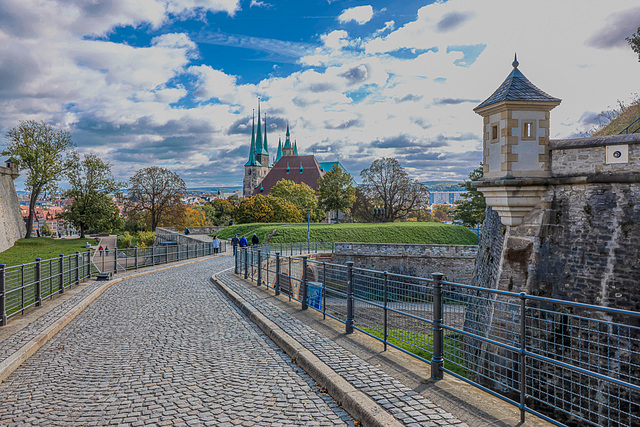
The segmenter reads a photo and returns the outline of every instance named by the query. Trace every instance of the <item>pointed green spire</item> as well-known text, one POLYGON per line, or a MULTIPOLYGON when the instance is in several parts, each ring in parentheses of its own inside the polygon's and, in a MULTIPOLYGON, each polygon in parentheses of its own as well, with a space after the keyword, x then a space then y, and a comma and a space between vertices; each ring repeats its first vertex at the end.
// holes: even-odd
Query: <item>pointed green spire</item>
POLYGON ((298 156, 297 142, 298 141, 294 142, 294 149, 293 154, 294 156, 298 156))
POLYGON ((287 128, 285 136, 286 136, 285 140, 284 149, 291 149, 290 136, 289 128, 289 124, 287 122, 287 128))
POLYGON ((260 166, 260 163, 257 161, 256 156, 255 132, 255 109, 252 115, 252 132, 251 145, 250 150, 249 159, 245 166, 253 166, 257 165, 260 166))
POLYGON ((280 159, 283 155, 282 146, 281 138, 279 138, 278 149, 277 151, 276 162, 280 160, 280 159))
POLYGON ((265 154, 264 151, 262 134, 261 127, 262 129, 261 123, 260 100, 259 98, 258 109, 258 125, 256 135, 256 154, 259 155, 265 154))
POLYGON ((268 156, 268 152, 267 133, 267 123, 266 114, 265 112, 264 119, 264 154, 267 154, 268 156))

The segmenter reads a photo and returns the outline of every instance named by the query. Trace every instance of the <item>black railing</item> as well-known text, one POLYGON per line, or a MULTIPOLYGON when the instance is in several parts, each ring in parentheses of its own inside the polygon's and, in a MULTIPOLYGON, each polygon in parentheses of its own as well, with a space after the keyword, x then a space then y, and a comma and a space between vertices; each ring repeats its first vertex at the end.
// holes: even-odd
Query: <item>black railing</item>
POLYGON ((630 134, 640 132, 640 117, 639 117, 635 120, 629 125, 626 128, 619 132, 619 135, 624 134, 630 134))
POLYGON ((341 265, 310 260, 306 255, 284 256, 267 246, 244 248, 236 254, 236 273, 242 275, 300 302, 303 309, 310 307, 345 324, 345 332, 350 333, 356 329, 391 346, 431 364, 431 378, 440 379, 446 372, 518 407, 523 421, 526 413, 534 414, 558 426, 569 420, 596 425, 619 426, 640 425, 640 313, 484 288, 449 282, 435 272, 431 278, 414 277, 354 267, 352 263, 341 265))
MULTIPOLYGON (((67 288, 102 272, 112 273, 180 261, 192 258, 214 255, 212 243, 203 243, 194 244, 154 246, 150 247, 118 249, 103 251, 89 249, 85 252, 77 252, 72 255, 65 255, 45 260, 38 258, 34 262, 8 267, 4 264, 0 264, 0 326, 6 326, 8 318, 23 313, 27 308, 40 306, 46 298, 52 298, 56 294, 64 293, 67 288)), ((227 241, 220 241, 219 253, 227 252, 227 241)))

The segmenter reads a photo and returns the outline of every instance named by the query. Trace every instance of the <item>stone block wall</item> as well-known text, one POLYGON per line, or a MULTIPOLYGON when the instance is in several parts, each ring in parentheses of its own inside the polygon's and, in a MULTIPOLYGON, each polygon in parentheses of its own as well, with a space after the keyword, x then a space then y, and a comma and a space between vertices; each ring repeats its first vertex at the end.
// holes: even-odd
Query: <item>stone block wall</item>
POLYGON ((17 169, 15 166, 11 168, 0 167, 0 252, 12 247, 17 240, 26 236, 26 229, 18 201, 15 186, 13 181, 17 176, 17 169))
POLYGON ((332 262, 343 264, 349 261, 354 261, 354 266, 393 273, 422 277, 430 277, 431 273, 438 272, 445 274, 446 280, 459 283, 470 284, 473 276, 474 264, 477 254, 478 247, 473 245, 430 245, 408 244, 377 244, 355 243, 336 243, 332 262))

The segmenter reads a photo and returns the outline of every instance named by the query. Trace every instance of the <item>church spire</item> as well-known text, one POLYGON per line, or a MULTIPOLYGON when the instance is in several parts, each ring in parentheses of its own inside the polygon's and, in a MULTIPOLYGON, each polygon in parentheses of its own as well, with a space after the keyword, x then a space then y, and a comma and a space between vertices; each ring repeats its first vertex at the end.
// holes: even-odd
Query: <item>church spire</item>
POLYGON ((277 162, 283 155, 282 145, 281 138, 279 138, 278 148, 277 152, 276 161, 274 162, 277 162))
POLYGON ((285 150, 289 150, 292 148, 290 140, 289 124, 287 122, 287 127, 285 137, 285 141, 284 148, 285 150))
POLYGON ((264 154, 268 155, 268 151, 267 134, 267 125, 266 112, 264 115, 264 154))
POLYGON ((261 127, 262 129, 261 121, 260 102, 260 98, 258 98, 258 125, 256 135, 256 153, 259 159, 260 157, 258 156, 265 154, 264 151, 263 141, 261 127))
POLYGON ((294 156, 298 156, 297 141, 294 142, 293 154, 294 156))
POLYGON ((250 151, 249 155, 249 159, 245 166, 260 166, 260 163, 257 161, 256 156, 256 152, 255 129, 255 110, 253 110, 252 117, 252 134, 250 151))

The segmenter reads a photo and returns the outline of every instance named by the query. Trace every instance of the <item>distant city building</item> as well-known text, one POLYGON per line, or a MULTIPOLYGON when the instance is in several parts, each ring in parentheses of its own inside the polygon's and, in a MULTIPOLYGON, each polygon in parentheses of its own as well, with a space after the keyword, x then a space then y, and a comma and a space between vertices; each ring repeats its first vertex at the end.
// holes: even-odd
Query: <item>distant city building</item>
POLYGON ((465 191, 445 191, 441 192, 429 192, 429 202, 432 206, 432 204, 455 204, 456 201, 465 199, 461 196, 465 191))
POLYGON ((292 144, 289 125, 287 125, 284 144, 279 140, 277 152, 274 163, 270 165, 267 138, 266 115, 264 119, 264 133, 262 129, 260 104, 258 104, 258 127, 255 126, 255 117, 253 117, 251 142, 249 159, 245 165, 245 173, 243 183, 243 197, 260 194, 267 195, 279 180, 285 179, 298 183, 305 183, 315 191, 318 187, 318 180, 335 166, 345 171, 347 170, 338 162, 318 162, 314 155, 298 155, 298 149, 296 140, 292 144))

